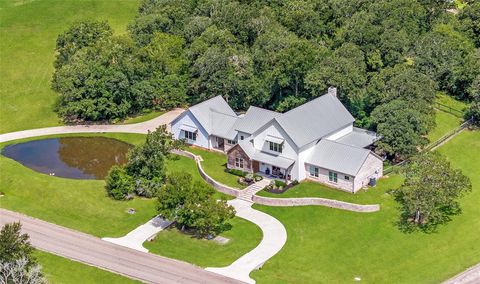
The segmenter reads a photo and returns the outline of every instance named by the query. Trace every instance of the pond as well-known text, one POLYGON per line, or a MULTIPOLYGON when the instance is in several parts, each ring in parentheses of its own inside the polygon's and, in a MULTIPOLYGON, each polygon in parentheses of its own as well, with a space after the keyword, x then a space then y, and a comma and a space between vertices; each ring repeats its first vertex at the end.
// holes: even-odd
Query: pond
POLYGON ((112 165, 118 165, 126 163, 127 159, 127 153, 132 146, 119 140, 101 137, 66 137, 64 138, 55 138, 31 141, 17 144, 9 145, 3 148, 2 155, 12 159, 31 169, 42 173, 61 177, 77 179, 104 179, 112 165))

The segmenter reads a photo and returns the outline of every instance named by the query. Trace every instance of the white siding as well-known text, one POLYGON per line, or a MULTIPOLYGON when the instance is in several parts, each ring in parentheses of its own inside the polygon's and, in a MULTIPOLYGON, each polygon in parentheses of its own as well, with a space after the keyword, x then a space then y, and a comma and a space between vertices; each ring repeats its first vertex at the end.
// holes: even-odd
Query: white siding
POLYGON ((288 136, 283 130, 277 123, 272 123, 267 127, 260 132, 255 135, 254 140, 254 147, 265 152, 270 153, 288 158, 293 160, 297 159, 296 147, 292 140, 288 136), (269 149, 269 144, 265 140, 267 135, 285 139, 284 140, 282 153, 272 152, 269 149))
POLYGON ((354 191, 356 192, 364 186, 368 185, 369 181, 371 177, 378 179, 383 176, 383 161, 372 153, 370 153, 359 171, 356 176, 354 182, 354 191))
POLYGON ((352 132, 353 130, 353 123, 349 125, 342 129, 341 129, 326 137, 326 139, 331 140, 336 140, 352 132))
POLYGON ((181 114, 181 118, 178 119, 172 123, 171 130, 173 134, 175 139, 184 139, 184 131, 180 129, 181 125, 184 124, 197 127, 198 128, 196 141, 188 140, 187 139, 187 143, 201 147, 205 148, 210 149, 209 139, 208 138, 208 134, 198 121, 189 110, 185 113, 181 114))
POLYGON ((238 131, 237 136, 237 141, 241 141, 242 140, 241 138, 243 135, 244 140, 248 139, 251 135, 247 133, 238 131))

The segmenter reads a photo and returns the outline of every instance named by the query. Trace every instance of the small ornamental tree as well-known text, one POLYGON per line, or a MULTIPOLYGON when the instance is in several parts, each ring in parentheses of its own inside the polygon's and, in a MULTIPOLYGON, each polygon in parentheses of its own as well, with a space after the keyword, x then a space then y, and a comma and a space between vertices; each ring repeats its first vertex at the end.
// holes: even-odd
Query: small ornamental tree
POLYGON ((227 221, 235 216, 235 212, 234 208, 226 203, 226 200, 217 200, 214 196, 215 190, 204 183, 197 181, 193 183, 191 174, 179 172, 180 173, 174 173, 167 178, 166 185, 158 192, 158 202, 157 209, 158 213, 167 219, 175 221, 181 230, 192 229, 198 237, 203 237, 216 235, 230 228, 230 224, 227 221))
POLYGON ((406 231, 412 231, 416 229, 427 231, 435 230, 437 225, 446 223, 451 220, 451 216, 461 213, 461 208, 457 200, 467 192, 471 190, 471 184, 468 177, 464 176, 460 170, 451 168, 450 164, 445 157, 435 152, 430 152, 418 156, 411 161, 406 171, 406 179, 403 185, 395 194, 396 200, 401 204, 402 212, 399 225, 406 231))
POLYGON ((106 185, 105 187, 108 195, 114 199, 118 200, 122 200, 127 199, 129 194, 133 191, 134 187, 134 183, 132 177, 128 175, 124 167, 118 166, 113 166, 110 170, 106 179, 106 185))

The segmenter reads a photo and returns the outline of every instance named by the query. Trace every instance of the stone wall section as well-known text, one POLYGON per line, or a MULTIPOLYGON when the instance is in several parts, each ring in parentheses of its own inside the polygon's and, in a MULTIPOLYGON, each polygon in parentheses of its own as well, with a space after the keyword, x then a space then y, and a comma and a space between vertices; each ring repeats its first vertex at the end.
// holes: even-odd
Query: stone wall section
POLYGON ((253 170, 252 161, 240 146, 238 144, 231 148, 227 154, 227 167, 230 169, 239 169, 243 171, 250 172, 254 171, 253 170), (237 158, 241 158, 245 161, 244 162, 243 168, 237 168, 235 165, 235 159, 237 158))

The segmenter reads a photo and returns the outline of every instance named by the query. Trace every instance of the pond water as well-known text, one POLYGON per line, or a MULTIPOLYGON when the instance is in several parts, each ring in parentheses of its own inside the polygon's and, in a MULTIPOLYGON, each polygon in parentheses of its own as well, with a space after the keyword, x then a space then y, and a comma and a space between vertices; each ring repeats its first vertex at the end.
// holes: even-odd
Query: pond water
POLYGON ((77 179, 104 179, 110 168, 114 165, 124 164, 127 160, 127 154, 132 145, 114 139, 99 137, 68 137, 64 138, 57 138, 38 140, 17 144, 9 145, 3 148, 2 155, 12 159, 38 172, 61 177, 77 179))

